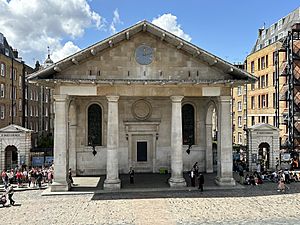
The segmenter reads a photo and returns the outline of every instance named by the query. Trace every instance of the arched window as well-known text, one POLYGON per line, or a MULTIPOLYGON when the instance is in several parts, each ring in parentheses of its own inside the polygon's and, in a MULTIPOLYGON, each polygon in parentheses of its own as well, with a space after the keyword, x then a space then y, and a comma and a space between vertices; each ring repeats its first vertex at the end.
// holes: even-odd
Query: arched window
POLYGON ((182 124, 183 140, 183 144, 186 145, 193 145, 194 143, 194 135, 195 137, 194 130, 194 107, 190 104, 185 104, 182 108, 182 124))
POLYGON ((92 146, 97 146, 102 145, 102 111, 100 106, 96 104, 92 104, 88 109, 88 144, 92 146))

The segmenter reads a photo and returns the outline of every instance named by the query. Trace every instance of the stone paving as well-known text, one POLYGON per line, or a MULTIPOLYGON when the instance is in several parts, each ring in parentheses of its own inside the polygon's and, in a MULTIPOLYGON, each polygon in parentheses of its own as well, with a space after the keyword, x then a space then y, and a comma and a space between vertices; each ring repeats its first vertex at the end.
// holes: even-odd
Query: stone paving
POLYGON ((293 183, 289 185, 290 189, 285 193, 281 193, 277 192, 275 183, 268 182, 257 186, 246 186, 242 189, 220 190, 206 190, 202 193, 195 189, 176 191, 160 191, 117 193, 106 193, 79 195, 67 195, 45 196, 41 197, 43 190, 33 190, 18 192, 14 195, 17 205, 15 206, 0 207, 1 225, 16 224, 99 224, 187 224, 191 225, 200 224, 278 224, 300 224, 300 183, 293 183))

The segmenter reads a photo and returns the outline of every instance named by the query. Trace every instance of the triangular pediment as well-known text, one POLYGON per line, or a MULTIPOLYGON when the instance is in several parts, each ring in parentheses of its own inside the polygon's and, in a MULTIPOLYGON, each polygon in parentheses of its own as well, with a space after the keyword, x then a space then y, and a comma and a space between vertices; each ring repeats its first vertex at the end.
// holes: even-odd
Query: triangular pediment
POLYGON ((251 131, 275 131, 273 130, 277 131, 280 131, 280 129, 269 124, 265 123, 258 123, 260 124, 256 124, 248 128, 251 131))
POLYGON ((13 124, 9 125, 5 127, 0 129, 0 133, 21 133, 32 132, 32 130, 19 126, 19 125, 18 125, 13 124))
POLYGON ((158 27, 146 21, 143 21, 139 23, 89 47, 50 66, 31 75, 28 79, 46 79, 50 80, 54 79, 65 80, 94 80, 106 82, 113 80, 133 81, 146 80, 184 80, 203 83, 224 82, 237 83, 241 81, 253 82, 257 79, 252 75, 235 67, 231 64, 212 54, 158 27), (148 52, 144 50, 144 57, 142 52, 142 46, 146 46, 149 50, 148 52), (138 54, 142 54, 142 60, 138 60, 138 54), (147 55, 152 51, 151 60, 147 55))

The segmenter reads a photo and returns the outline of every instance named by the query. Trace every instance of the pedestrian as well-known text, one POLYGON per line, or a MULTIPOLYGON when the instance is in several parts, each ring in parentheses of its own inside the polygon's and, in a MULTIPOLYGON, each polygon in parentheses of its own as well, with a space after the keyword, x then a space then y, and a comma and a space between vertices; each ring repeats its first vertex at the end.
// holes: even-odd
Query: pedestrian
POLYGON ((198 177, 199 185, 198 190, 199 188, 201 192, 203 192, 204 178, 204 176, 201 172, 198 177))
POLYGON ((41 171, 39 169, 36 174, 36 181, 39 188, 40 190, 41 188, 42 185, 41 185, 43 177, 43 175, 41 171))
POLYGON ((191 171, 190 171, 191 185, 193 187, 195 187, 195 172, 193 167, 191 171))
POLYGON ((12 185, 9 183, 7 189, 6 188, 6 193, 8 196, 9 202, 10 200, 10 205, 14 205, 15 203, 16 202, 12 199, 13 193, 14 195, 14 190, 12 185))
POLYGON ((70 183, 72 186, 74 182, 72 176, 71 168, 69 168, 68 174, 68 178, 70 182, 70 183))
POLYGON ((278 192, 285 192, 286 186, 283 178, 281 178, 278 183, 278 192))
POLYGON ((129 172, 130 184, 134 184, 134 171, 132 167, 131 166, 129 172))
POLYGON ((198 177, 199 173, 199 171, 198 162, 196 162, 193 166, 194 172, 196 177, 198 177))

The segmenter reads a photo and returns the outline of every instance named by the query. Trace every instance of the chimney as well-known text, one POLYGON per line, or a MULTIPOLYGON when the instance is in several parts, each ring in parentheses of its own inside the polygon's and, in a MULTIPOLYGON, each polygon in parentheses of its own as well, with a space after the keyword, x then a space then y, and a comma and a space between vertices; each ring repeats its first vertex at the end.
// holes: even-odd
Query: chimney
POLYGON ((14 58, 18 58, 18 53, 17 49, 13 49, 13 52, 14 58))

